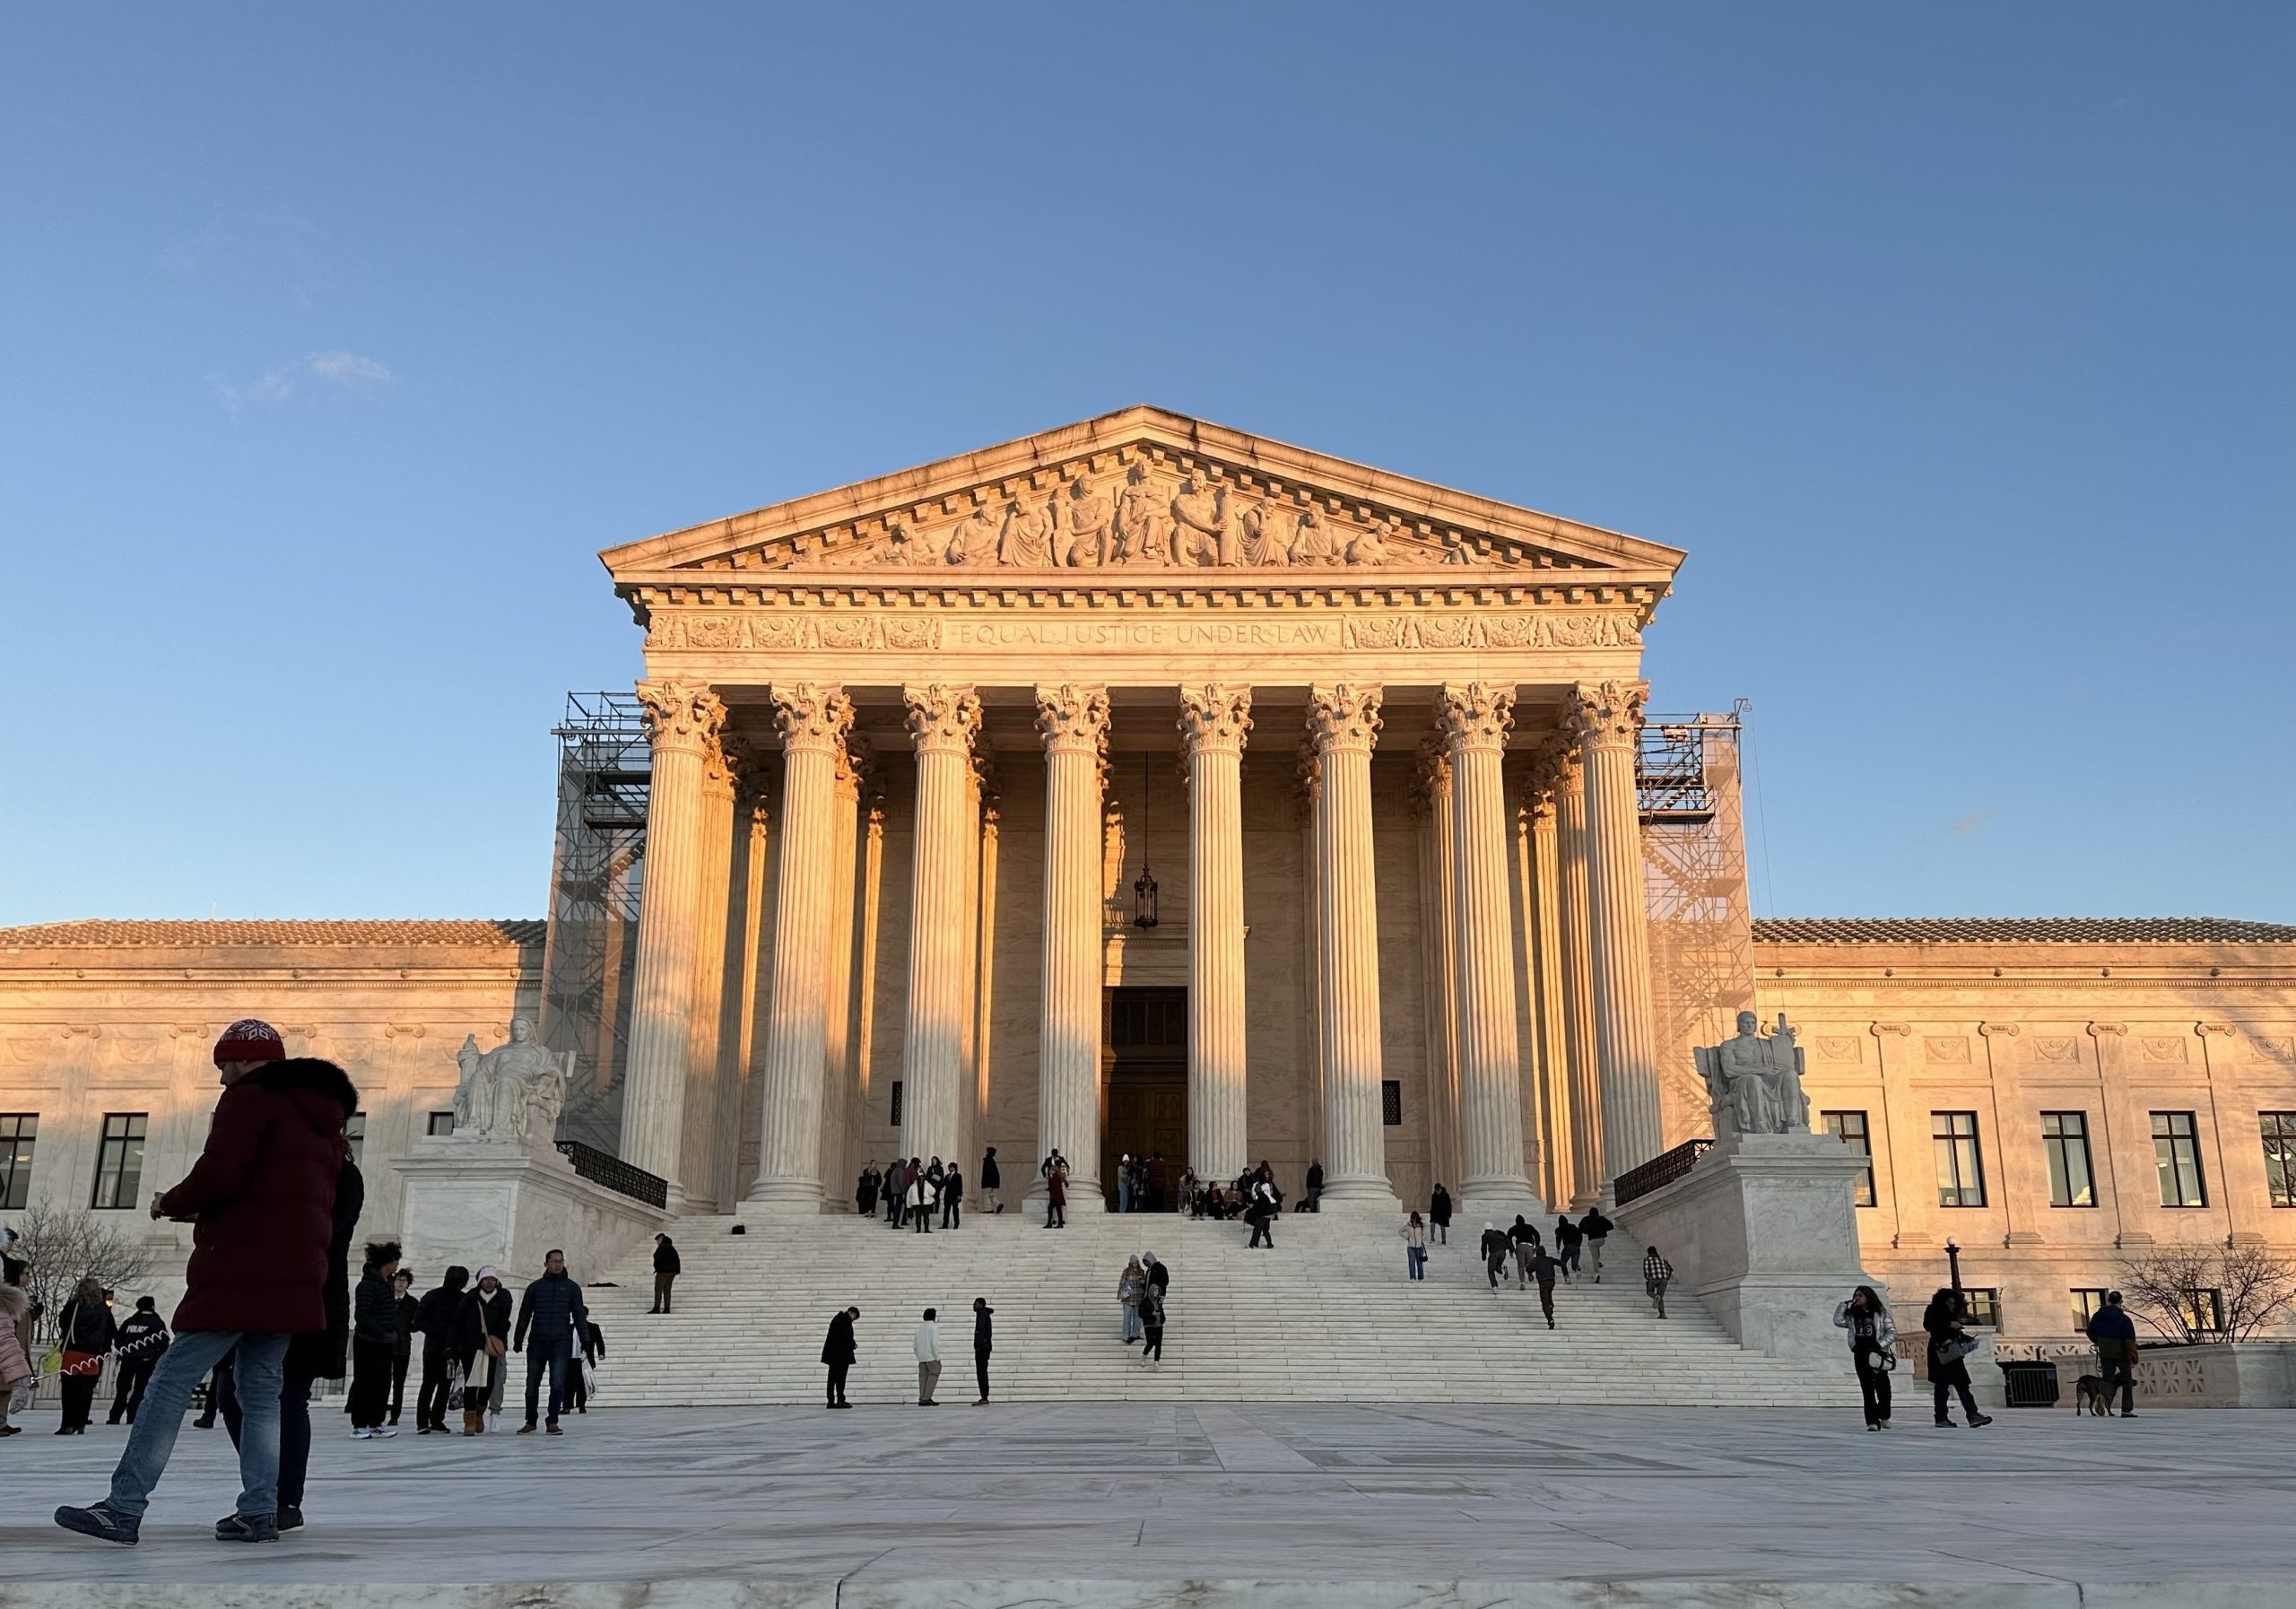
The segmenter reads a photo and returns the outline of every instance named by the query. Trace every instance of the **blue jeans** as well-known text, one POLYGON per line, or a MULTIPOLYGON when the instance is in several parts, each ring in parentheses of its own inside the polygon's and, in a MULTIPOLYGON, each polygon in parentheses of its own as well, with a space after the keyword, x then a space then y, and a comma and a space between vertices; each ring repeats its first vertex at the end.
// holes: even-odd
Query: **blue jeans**
POLYGON ((149 1508, 149 1495, 163 1474, 195 1387, 208 1370, 237 1350, 235 1374, 243 1418, 239 1447, 242 1490, 235 1511, 241 1516, 270 1519, 277 1509, 283 1366, 289 1339, 285 1334, 181 1331, 156 1365, 126 1447, 113 1476, 108 1504, 115 1512, 140 1519, 149 1508))
POLYGON ((1582 1249, 1581 1242, 1577 1239, 1561 1243, 1558 1261, 1565 1274, 1574 1274, 1579 1270, 1582 1249))
POLYGON ((572 1337, 570 1332, 554 1337, 529 1335, 525 1396, 525 1423, 535 1423, 542 1375, 546 1368, 549 1382, 546 1423, 558 1423, 564 1397, 565 1378, 572 1355, 572 1337))
POLYGON ((1136 1306, 1130 1302, 1121 1303, 1123 1313, 1123 1339, 1127 1342, 1139 1338, 1143 1332, 1136 1306))
POLYGON ((1118 1210, 1119 1213, 1131 1212, 1131 1187, 1128 1183, 1120 1181, 1118 1187, 1118 1210))
POLYGON ((1406 1246, 1408 1277, 1413 1280, 1422 1280, 1427 1250, 1422 1247, 1406 1246))

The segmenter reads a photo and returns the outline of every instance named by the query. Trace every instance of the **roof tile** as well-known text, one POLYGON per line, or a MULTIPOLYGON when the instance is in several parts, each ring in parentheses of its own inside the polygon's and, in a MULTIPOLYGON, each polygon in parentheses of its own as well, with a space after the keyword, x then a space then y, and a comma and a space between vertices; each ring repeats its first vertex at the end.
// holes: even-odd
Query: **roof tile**
POLYGON ((2296 926, 2206 917, 2186 918, 1754 918, 1752 939, 1761 944, 2296 944, 2296 926))
POLYGON ((456 946, 541 944, 547 925, 539 919, 356 920, 83 920, 0 928, 0 949, 70 947, 334 946, 415 945, 456 946))

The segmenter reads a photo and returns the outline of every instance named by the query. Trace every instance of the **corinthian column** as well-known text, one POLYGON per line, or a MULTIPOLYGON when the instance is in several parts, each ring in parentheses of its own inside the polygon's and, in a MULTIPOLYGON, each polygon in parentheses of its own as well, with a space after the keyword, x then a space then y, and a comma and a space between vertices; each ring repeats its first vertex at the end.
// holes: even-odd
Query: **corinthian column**
POLYGON ((1565 1025, 1561 909, 1561 877, 1556 793, 1562 760, 1560 745, 1549 744, 1534 759, 1526 789, 1529 847, 1526 924, 1531 940, 1527 979, 1537 1048, 1538 1107, 1546 1199, 1563 1207, 1575 1201, 1571 1114, 1570 1056, 1565 1025))
POLYGON ((1589 900, 1589 854, 1583 756, 1574 737, 1560 740, 1555 759, 1561 982, 1564 1034, 1568 1056, 1573 1205, 1582 1208, 1596 1203, 1605 1177, 1601 1087, 1593 989, 1593 942, 1589 900))
POLYGON ((1454 831, 1452 769, 1442 743, 1431 733, 1420 744, 1414 804, 1420 819, 1423 989, 1429 1100, 1427 1113, 1431 1184, 1445 1181, 1456 1202, 1460 1199, 1458 1035, 1457 924, 1451 861, 1454 831))
POLYGON ((1509 829, 1501 763, 1514 700, 1512 687, 1477 683, 1444 685, 1437 699, 1435 719, 1452 770, 1452 841, 1449 857, 1456 916, 1463 1191, 1470 1217, 1542 1212, 1525 1173, 1522 1097, 1507 859, 1509 829))
POLYGON ((903 687, 908 726, 916 751, 916 787, 907 1005, 903 1051, 903 1141, 908 1155, 950 1158, 957 1155, 970 1013, 966 975, 968 857, 974 853, 970 749, 980 723, 980 704, 971 687, 931 685, 903 687))
POLYGON ((775 897, 775 937, 767 1032, 759 1170, 747 1199, 772 1212, 809 1216, 821 1211, 820 1147, 823 1069, 828 1035, 830 945, 834 921, 837 784, 853 708, 836 686, 802 683, 772 685, 770 693, 783 744, 783 836, 775 897))
POLYGON ((697 1116, 684 1129, 680 1178, 687 1191, 690 1210, 704 1213, 719 1211, 730 1184, 718 1179, 715 1164, 717 1147, 709 1116, 714 1111, 719 1077, 726 973, 726 942, 731 911, 733 828, 736 784, 744 761, 729 733, 705 749, 700 828, 700 909, 693 1011, 690 1024, 685 1110, 697 1116))
POLYGON ((622 1159, 665 1180, 673 1211, 684 1205, 681 1182, 683 1100, 693 1008, 700 909, 705 753, 724 726, 725 709, 718 695, 702 684, 641 679, 635 687, 653 752, 647 831, 647 871, 641 902, 622 1123, 622 1159))
POLYGON ((1636 776, 1637 743, 1648 687, 1640 681, 1576 685, 1568 716, 1585 753, 1585 798, 1596 1045, 1599 1073, 1605 1179, 1609 1180, 1657 1154, 1662 1150, 1658 1078, 1652 1028, 1652 992, 1636 776))
POLYGON ((1086 1213, 1105 1209, 1097 1173, 1100 1152, 1099 1071, 1102 987, 1100 882, 1103 856, 1101 760, 1109 733, 1109 706, 1104 687, 1063 685, 1037 688, 1037 723, 1046 753, 1047 789, 1039 1065, 1039 1157, 1057 1148, 1069 1161, 1068 1209, 1086 1213))
POLYGON ((1247 1118, 1244 929, 1240 811, 1240 753, 1251 725, 1248 688, 1208 684, 1180 689, 1180 724, 1188 770, 1190 809, 1190 888, 1188 1030, 1188 1162, 1199 1178, 1222 1181, 1238 1177, 1247 1163, 1247 1118))
POLYGON ((1311 687, 1308 725, 1316 752, 1317 922, 1318 935, 1321 1083, 1325 1112, 1325 1202, 1396 1208, 1397 1203, 1386 1176, 1381 1115, 1382 1058, 1370 761, 1380 723, 1380 689, 1373 686, 1338 684, 1311 687))

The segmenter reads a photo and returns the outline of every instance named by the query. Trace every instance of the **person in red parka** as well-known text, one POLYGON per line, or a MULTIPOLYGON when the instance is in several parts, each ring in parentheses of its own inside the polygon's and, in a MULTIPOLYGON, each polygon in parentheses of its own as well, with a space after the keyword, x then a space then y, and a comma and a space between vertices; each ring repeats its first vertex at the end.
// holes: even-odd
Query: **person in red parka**
POLYGON ((358 1107, 357 1092, 340 1066, 317 1058, 288 1058, 277 1031, 252 1018, 227 1027, 213 1053, 223 1087, 202 1155, 184 1180, 152 1199, 151 1214, 195 1223, 185 1297, 174 1314, 175 1341, 155 1369, 107 1499, 89 1508, 59 1507, 54 1518, 65 1528, 122 1544, 135 1544, 151 1493, 164 1472, 193 1389, 205 1372, 231 1357, 244 1419, 239 1441, 242 1490, 234 1513, 215 1525, 219 1540, 250 1542, 275 1540, 283 1364, 291 1336, 326 1329, 325 1297, 336 1180, 349 1152, 344 1126, 358 1107))

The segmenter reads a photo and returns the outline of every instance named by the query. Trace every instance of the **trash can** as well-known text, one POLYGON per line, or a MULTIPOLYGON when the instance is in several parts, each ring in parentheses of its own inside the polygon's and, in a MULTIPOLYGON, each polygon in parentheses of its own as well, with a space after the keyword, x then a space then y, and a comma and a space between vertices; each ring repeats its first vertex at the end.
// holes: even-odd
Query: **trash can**
POLYGON ((1998 1365, 2004 1377, 2005 1403, 2011 1408, 2051 1408, 2059 1402, 2060 1393, 2057 1364, 2048 1361, 2002 1361, 1998 1365))

